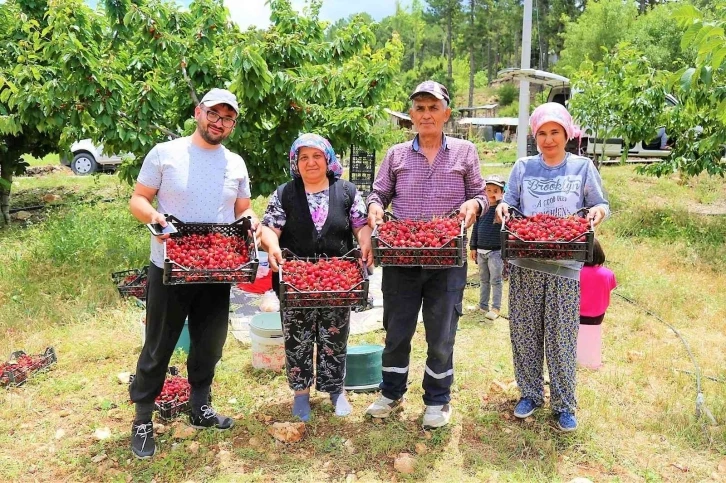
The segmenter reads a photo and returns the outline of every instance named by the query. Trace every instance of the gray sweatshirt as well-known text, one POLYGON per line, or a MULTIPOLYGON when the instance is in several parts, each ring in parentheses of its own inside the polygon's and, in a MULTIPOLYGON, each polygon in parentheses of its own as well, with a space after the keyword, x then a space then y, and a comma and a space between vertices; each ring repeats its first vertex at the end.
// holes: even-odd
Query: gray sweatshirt
MULTIPOLYGON (((560 217, 565 217, 573 214, 583 207, 590 208, 596 206, 604 207, 607 217, 609 213, 609 204, 603 190, 601 177, 590 159, 567 153, 562 163, 556 166, 547 166, 540 155, 521 158, 516 162, 510 175, 503 201, 528 216, 538 213, 545 213, 560 217)), ((531 259, 514 259, 510 261, 513 265, 569 278, 578 279, 582 263, 573 261, 562 261, 531 259)))

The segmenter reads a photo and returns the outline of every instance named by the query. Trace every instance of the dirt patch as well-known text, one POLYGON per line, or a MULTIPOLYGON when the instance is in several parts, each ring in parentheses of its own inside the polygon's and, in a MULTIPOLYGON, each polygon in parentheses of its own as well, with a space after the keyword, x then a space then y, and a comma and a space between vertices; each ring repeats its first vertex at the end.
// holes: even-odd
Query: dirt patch
POLYGON ((689 202, 687 205, 687 209, 689 213, 699 214, 704 215, 726 215, 726 200, 718 200, 714 202, 708 204, 704 204, 693 202, 689 202))
POLYGON ((68 167, 60 165, 46 165, 44 166, 32 166, 27 168, 23 176, 31 177, 35 177, 47 175, 52 174, 56 174, 73 175, 72 170, 68 167))

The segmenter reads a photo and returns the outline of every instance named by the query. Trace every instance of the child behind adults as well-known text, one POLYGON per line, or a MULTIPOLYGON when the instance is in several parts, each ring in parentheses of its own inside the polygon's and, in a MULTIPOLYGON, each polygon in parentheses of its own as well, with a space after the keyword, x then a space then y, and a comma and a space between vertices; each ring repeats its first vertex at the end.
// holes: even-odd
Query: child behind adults
POLYGON ((493 175, 485 178, 485 193, 489 202, 489 210, 478 218, 473 228, 470 243, 470 258, 479 266, 480 284, 480 293, 479 310, 483 312, 485 317, 490 320, 498 319, 501 307, 503 281, 503 271, 504 265, 501 254, 501 222, 495 223, 496 206, 502 199, 506 182, 502 177, 497 175, 493 175), (491 307, 489 302, 491 294, 491 307))
POLYGON ((580 274, 580 325, 577 343, 577 361, 582 365, 593 368, 599 368, 601 359, 600 353, 602 345, 601 334, 601 325, 606 311, 610 303, 610 292, 617 287, 615 276, 611 270, 603 266, 606 260, 604 252, 599 241, 595 238, 593 249, 593 262, 585 262, 580 274))

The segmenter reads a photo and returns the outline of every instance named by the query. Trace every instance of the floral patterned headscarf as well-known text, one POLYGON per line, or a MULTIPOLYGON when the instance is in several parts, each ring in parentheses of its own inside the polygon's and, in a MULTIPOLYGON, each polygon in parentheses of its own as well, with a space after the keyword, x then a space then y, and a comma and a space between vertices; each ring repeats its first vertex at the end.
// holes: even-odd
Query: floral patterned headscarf
POLYGON ((292 179, 300 177, 298 165, 298 152, 301 147, 309 147, 319 149, 324 155, 327 161, 327 165, 328 173, 333 175, 337 180, 341 177, 343 172, 343 168, 336 155, 329 141, 321 136, 313 133, 305 133, 298 137, 291 146, 289 155, 290 163, 290 172, 292 179))

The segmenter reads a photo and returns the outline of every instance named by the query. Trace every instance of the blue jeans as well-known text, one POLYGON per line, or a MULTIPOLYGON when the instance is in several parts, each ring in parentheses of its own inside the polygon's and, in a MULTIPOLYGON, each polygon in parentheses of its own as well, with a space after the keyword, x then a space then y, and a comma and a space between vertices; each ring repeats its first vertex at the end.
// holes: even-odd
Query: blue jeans
POLYGON ((501 250, 495 250, 487 253, 488 254, 477 253, 477 263, 479 268, 480 282, 480 298, 479 307, 485 310, 489 310, 490 291, 492 300, 491 308, 501 310, 502 291, 503 281, 502 283, 503 265, 503 261, 501 255, 501 250))
POLYGON ((416 329, 419 310, 422 309, 427 346, 427 355, 422 386, 424 390, 423 400, 425 405, 442 405, 450 402, 450 388, 453 382, 453 355, 455 339, 459 318, 462 314, 462 300, 466 279, 467 265, 445 269, 433 269, 398 267, 383 267, 382 286, 384 307, 383 324, 386 331, 385 348, 382 357, 382 372, 381 394, 390 399, 399 400, 407 390, 411 344, 416 329))

